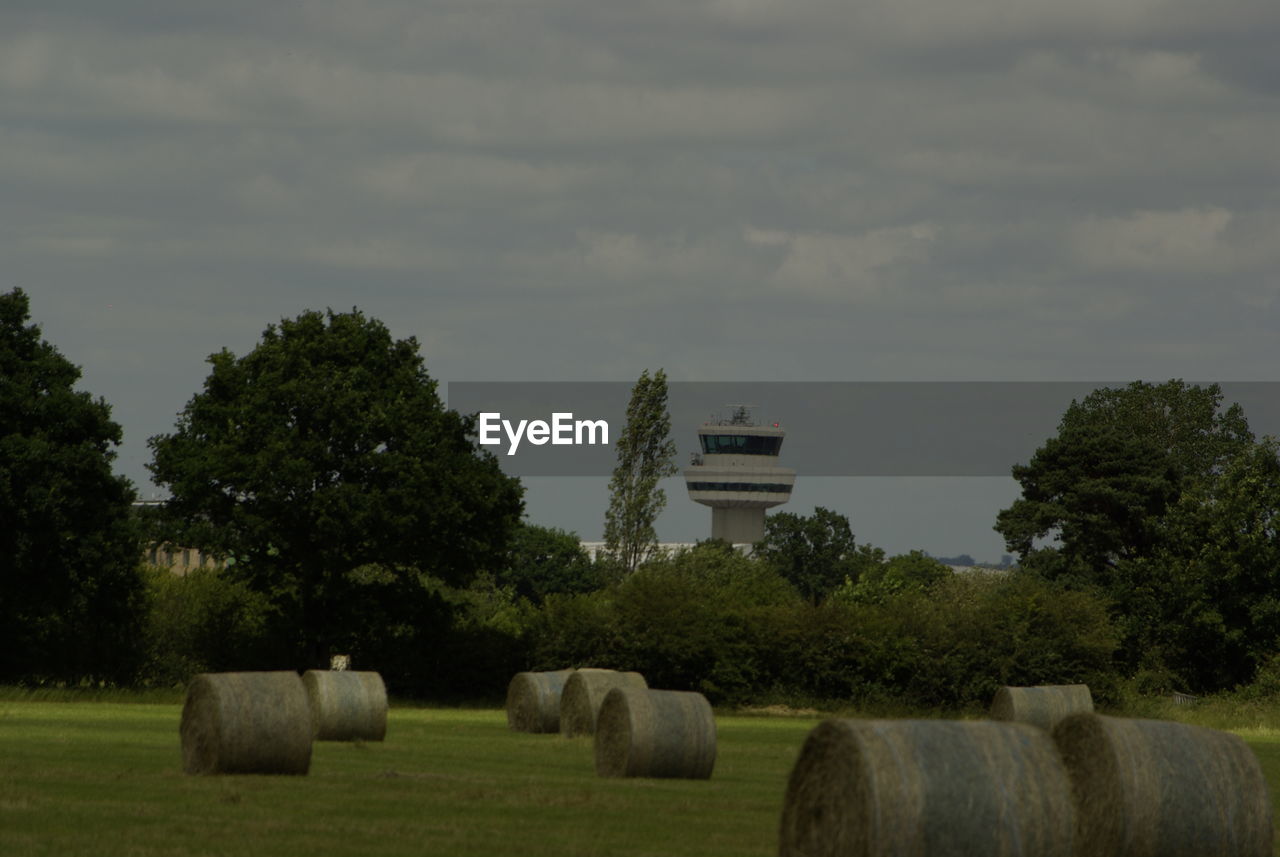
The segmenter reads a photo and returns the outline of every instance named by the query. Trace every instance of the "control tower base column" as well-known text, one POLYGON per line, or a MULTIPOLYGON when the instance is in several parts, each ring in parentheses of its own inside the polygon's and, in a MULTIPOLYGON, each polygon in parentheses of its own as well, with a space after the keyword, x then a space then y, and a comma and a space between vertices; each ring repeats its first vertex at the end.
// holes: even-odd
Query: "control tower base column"
POLYGON ((712 507, 712 538, 723 540, 732 544, 754 543, 763 539, 765 535, 765 508, 732 508, 712 507))

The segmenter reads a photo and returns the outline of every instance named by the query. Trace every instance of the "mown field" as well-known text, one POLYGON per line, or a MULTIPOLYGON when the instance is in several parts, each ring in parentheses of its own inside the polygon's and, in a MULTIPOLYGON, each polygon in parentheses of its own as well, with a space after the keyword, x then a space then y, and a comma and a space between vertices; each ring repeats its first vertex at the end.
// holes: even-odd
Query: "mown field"
MULTIPOLYGON (((603 780, 594 775, 591 740, 511 733, 499 710, 393 708, 384 744, 316 743, 308 777, 254 776, 191 777, 180 772, 179 704, 0 701, 0 855, 306 855, 601 855, 770 855, 776 853, 776 831, 787 775, 815 717, 718 716, 719 756, 711 781, 603 780)), ((1253 727, 1240 730, 1261 758, 1275 797, 1280 794, 1280 730, 1253 727)))

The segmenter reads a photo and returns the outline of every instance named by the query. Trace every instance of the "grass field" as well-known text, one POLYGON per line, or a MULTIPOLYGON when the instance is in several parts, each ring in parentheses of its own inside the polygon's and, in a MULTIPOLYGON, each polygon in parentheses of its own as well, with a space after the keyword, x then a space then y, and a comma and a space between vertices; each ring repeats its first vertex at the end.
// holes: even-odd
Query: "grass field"
MULTIPOLYGON (((773 855, 786 776, 815 717, 718 716, 719 756, 711 781, 603 780, 594 775, 592 740, 511 733, 498 710, 394 708, 384 744, 316 743, 307 777, 259 776, 192 777, 180 773, 179 706, 171 703, 13 701, 0 701, 0 855, 306 855, 508 855, 773 855)), ((1275 797, 1280 794, 1280 731, 1254 726, 1239 730, 1259 754, 1275 797)))

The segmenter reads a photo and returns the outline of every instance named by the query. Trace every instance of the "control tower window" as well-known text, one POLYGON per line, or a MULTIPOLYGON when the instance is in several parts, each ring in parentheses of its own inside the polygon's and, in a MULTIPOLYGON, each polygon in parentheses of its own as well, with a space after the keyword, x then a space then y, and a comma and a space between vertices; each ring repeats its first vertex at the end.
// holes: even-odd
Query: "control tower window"
POLYGON ((700 435, 704 454, 766 455, 775 456, 779 454, 782 438, 777 436, 743 435, 700 435))
POLYGON ((759 493, 791 494, 793 486, 788 484, 774 483, 746 483, 724 482, 688 482, 688 489, 692 491, 754 492, 759 493))

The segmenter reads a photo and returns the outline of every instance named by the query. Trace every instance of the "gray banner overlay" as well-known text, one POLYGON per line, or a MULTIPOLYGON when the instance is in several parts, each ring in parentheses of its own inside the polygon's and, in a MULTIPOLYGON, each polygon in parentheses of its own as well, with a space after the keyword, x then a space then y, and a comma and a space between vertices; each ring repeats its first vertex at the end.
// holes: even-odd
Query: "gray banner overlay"
MULTIPOLYGON (((797 470, 799 476, 1009 476, 1012 465, 1025 462, 1054 433, 1065 409, 1097 388, 1126 386, 1122 382, 675 382, 669 384, 669 411, 681 469, 698 449, 697 430, 702 423, 729 417, 733 405, 752 405, 756 423, 781 425, 787 434, 776 464, 797 470)), ((573 437, 572 420, 607 420, 610 445, 534 445, 524 438, 511 456, 509 437, 499 429, 500 444, 487 446, 509 474, 519 476, 609 476, 617 461, 613 445, 624 426, 632 382, 454 382, 446 384, 447 407, 463 413, 498 413, 514 427, 521 420, 552 422, 554 413, 571 414, 561 438, 573 437)), ((1240 403, 1255 435, 1280 435, 1280 382, 1220 382, 1225 404, 1240 403)))

